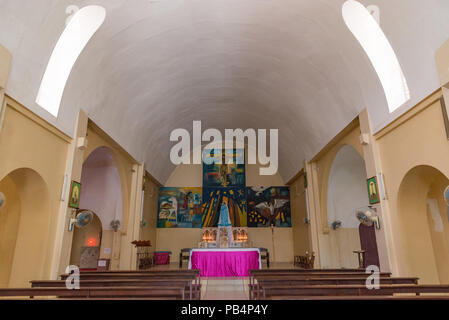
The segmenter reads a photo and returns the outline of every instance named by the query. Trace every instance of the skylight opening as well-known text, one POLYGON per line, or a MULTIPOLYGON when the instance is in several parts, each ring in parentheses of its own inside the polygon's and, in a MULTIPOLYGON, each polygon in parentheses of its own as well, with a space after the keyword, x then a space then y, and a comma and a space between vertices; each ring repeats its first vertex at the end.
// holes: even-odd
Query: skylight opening
POLYGON ((394 111, 410 99, 410 93, 407 82, 395 53, 392 47, 384 33, 374 18, 362 4, 354 0, 349 0, 344 3, 342 10, 343 19, 349 29, 358 41, 368 56, 382 84, 386 97, 390 113, 394 111))
POLYGON ((57 118, 62 97, 68 78, 75 63, 81 53, 89 41, 104 22, 106 15, 106 10, 100 6, 93 5, 84 7, 75 13, 63 32, 60 37, 53 51, 42 80, 38 94, 35 102, 57 118))

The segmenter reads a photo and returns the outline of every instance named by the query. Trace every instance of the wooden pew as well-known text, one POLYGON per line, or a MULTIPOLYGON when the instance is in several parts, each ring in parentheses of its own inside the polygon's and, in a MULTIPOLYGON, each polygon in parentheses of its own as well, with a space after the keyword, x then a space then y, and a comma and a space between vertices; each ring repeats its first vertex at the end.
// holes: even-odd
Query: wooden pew
MULTIPOLYGON (((264 277, 256 278, 257 282, 249 286, 249 296, 251 300, 254 297, 259 297, 261 293, 260 287, 277 284, 276 285, 310 286, 313 285, 366 285, 367 276, 353 277, 340 277, 316 278, 312 275, 310 278, 304 277, 289 276, 285 277, 268 276, 264 277)), ((379 283, 384 285, 389 284, 418 284, 418 278, 414 277, 385 277, 379 279, 379 283)))
POLYGON ((333 300, 353 301, 368 300, 391 300, 395 301, 406 300, 449 300, 449 296, 434 295, 416 296, 417 295, 411 296, 374 296, 369 296, 273 296, 268 299, 271 300, 326 300, 324 301, 333 300))
POLYGON ((0 297, 27 297, 31 298, 38 297, 75 298, 91 299, 100 298, 114 298, 119 299, 136 298, 159 299, 180 299, 184 300, 185 296, 185 287, 181 286, 164 287, 159 286, 157 287, 102 287, 82 288, 75 290, 69 290, 66 288, 14 288, 0 289, 0 297))
MULTIPOLYGON (((362 272, 354 272, 350 271, 348 272, 344 271, 334 272, 336 271, 322 272, 307 272, 307 270, 302 270, 297 272, 291 271, 283 271, 285 270, 277 271, 272 271, 268 272, 264 270, 260 271, 255 270, 251 270, 249 276, 249 283, 251 286, 254 285, 256 278, 268 277, 275 276, 280 278, 285 277, 293 276, 297 277, 310 278, 334 278, 339 277, 354 278, 367 277, 370 275, 362 272)), ((382 272, 379 274, 380 278, 386 278, 391 277, 391 273, 387 272, 382 272)))
MULTIPOLYGON (((201 292, 199 286, 192 284, 192 280, 183 278, 171 279, 157 278, 159 279, 125 279, 89 280, 80 280, 80 288, 99 287, 157 287, 162 286, 164 287, 169 286, 184 287, 190 300, 195 299, 199 300, 201 297, 201 292)), ((61 288, 66 287, 66 282, 63 280, 39 280, 37 281, 30 281, 32 288, 61 288)))
MULTIPOLYGON (((111 282, 116 280, 125 281, 142 281, 140 282, 160 281, 165 282, 179 280, 189 281, 188 288, 189 286, 188 293, 190 299, 201 299, 201 295, 200 270, 153 270, 149 271, 135 270, 118 270, 116 271, 84 271, 80 272, 80 281, 92 281, 96 280, 98 281, 102 280, 106 282, 111 282)), ((63 280, 67 279, 68 274, 63 274, 59 277, 63 280)))
POLYGON ((261 299, 271 299, 271 297, 278 297, 287 296, 292 297, 301 296, 305 296, 309 297, 314 296, 377 296, 392 296, 395 294, 412 294, 416 295, 425 294, 444 294, 449 295, 449 285, 380 285, 379 289, 370 290, 364 285, 324 285, 306 286, 284 285, 265 285, 261 287, 263 293, 261 299))

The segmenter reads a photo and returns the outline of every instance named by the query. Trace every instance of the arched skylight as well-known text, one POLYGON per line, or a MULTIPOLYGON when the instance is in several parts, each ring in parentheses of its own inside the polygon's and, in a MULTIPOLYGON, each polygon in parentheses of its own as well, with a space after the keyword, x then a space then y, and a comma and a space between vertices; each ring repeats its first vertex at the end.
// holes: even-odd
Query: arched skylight
POLYGON ((53 115, 57 117, 64 89, 73 66, 81 53, 91 38, 103 23, 107 14, 103 7, 94 5, 85 7, 76 12, 61 35, 53 51, 48 64, 35 102, 45 109, 53 115))
POLYGON ((391 45, 379 25, 366 8, 360 2, 353 0, 349 0, 344 3, 342 11, 344 21, 348 27, 365 51, 377 73, 383 87, 389 107, 391 113, 410 99, 410 94, 407 83, 396 55, 391 45))

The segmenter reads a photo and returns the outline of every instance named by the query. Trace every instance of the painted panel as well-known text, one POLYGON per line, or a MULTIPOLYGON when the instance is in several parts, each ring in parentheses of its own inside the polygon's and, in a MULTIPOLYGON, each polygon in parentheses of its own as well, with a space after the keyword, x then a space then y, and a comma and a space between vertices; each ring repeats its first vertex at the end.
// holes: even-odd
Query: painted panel
POLYGON ((278 227, 291 227, 290 191, 289 187, 247 187, 246 191, 247 191, 248 217, 248 227, 269 227, 272 225, 278 227))
POLYGON ((203 227, 217 227, 219 222, 222 204, 226 204, 229 212, 229 217, 232 227, 247 227, 247 214, 246 205, 245 188, 210 188, 203 188, 203 227))
POLYGON ((170 187, 162 187, 159 189, 158 212, 158 220, 157 222, 158 228, 200 228, 202 223, 202 197, 201 199, 202 188, 194 187, 184 187, 180 188, 170 187))

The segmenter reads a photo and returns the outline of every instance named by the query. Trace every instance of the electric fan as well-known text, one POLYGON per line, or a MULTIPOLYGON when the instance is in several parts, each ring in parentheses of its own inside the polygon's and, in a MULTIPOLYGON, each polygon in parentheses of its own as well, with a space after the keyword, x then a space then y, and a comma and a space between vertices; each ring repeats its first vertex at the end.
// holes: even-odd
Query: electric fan
POLYGON ((0 193, 0 209, 5 205, 6 201, 5 195, 1 192, 0 193))
POLYGON ((369 207, 366 208, 358 209, 356 213, 356 216, 359 221, 364 225, 370 227, 374 224, 375 224, 376 228, 379 229, 379 222, 378 218, 375 214, 374 210, 369 207))
POLYGON ((86 226, 93 221, 94 212, 90 210, 86 209, 77 209, 75 218, 70 219, 69 231, 72 231, 74 225, 78 228, 82 228, 86 226))

